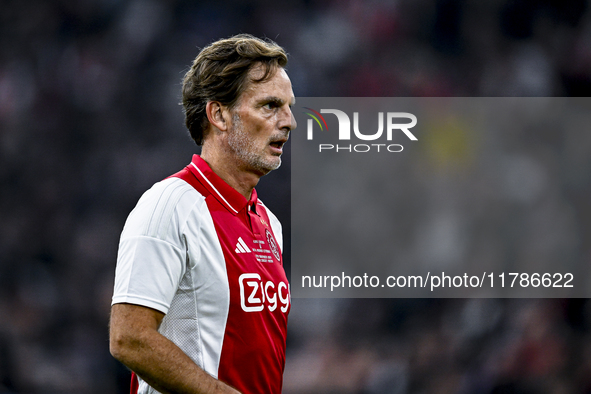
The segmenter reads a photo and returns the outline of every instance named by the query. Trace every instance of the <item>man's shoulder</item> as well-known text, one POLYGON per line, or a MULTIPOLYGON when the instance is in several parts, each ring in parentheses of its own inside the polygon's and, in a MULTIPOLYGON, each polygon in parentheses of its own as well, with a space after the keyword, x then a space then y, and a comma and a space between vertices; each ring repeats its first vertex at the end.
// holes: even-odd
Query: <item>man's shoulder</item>
POLYGON ((170 177, 156 183, 141 196, 140 201, 145 200, 148 202, 157 203, 174 202, 174 205, 188 201, 194 201, 194 199, 199 197, 203 198, 203 195, 191 185, 183 179, 176 177, 170 177))
POLYGON ((158 238, 165 237, 167 232, 171 227, 171 223, 175 222, 175 227, 182 227, 185 222, 192 212, 205 205, 205 197, 189 184, 183 180, 175 177, 171 177, 156 183, 141 196, 137 204, 130 214, 126 223, 124 234, 128 233, 133 234, 151 236, 158 238))

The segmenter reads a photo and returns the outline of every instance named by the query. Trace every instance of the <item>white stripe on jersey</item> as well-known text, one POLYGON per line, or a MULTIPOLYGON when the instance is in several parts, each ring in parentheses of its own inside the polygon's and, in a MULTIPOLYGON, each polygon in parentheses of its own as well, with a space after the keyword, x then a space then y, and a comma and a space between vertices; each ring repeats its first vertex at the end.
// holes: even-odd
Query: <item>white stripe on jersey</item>
POLYGON ((242 250, 243 248, 245 253, 249 253, 251 252, 250 248, 246 245, 245 241, 240 237, 239 236, 238 241, 239 245, 242 246, 242 250))

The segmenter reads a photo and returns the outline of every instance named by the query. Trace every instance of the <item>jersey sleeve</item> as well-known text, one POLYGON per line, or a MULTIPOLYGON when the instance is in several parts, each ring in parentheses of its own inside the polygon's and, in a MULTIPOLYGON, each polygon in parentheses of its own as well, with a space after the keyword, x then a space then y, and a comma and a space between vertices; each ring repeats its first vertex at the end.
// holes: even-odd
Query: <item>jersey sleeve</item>
POLYGON ((186 183, 177 179, 168 179, 156 184, 141 197, 137 205, 128 217, 120 239, 112 304, 127 303, 149 307, 166 314, 168 311, 181 279, 186 271, 187 249, 183 229, 187 207, 182 202, 188 191, 186 183))

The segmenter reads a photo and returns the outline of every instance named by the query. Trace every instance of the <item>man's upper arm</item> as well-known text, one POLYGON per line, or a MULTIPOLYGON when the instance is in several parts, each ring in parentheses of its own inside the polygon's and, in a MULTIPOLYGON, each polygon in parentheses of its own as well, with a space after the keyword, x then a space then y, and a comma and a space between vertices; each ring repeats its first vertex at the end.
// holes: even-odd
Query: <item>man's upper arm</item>
POLYGON ((139 333, 143 332, 147 329, 157 330, 162 320, 165 315, 161 312, 151 308, 145 307, 139 305, 120 303, 112 306, 111 310, 110 331, 113 338, 118 338, 127 333, 139 333))

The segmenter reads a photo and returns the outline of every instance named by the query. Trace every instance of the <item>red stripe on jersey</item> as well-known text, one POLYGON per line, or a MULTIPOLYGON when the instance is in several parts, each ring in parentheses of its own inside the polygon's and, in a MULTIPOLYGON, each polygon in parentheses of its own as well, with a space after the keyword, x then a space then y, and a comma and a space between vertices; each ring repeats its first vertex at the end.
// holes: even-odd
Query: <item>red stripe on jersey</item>
POLYGON ((282 259, 265 207, 257 202, 257 196, 254 189, 250 201, 228 185, 212 171, 200 157, 195 155, 192 164, 173 176, 184 180, 205 196, 225 259, 230 295, 230 304, 217 377, 245 394, 265 393, 272 394, 281 393, 284 366, 287 319, 290 307, 289 285, 283 268, 282 259))
POLYGON ((137 394, 138 392, 139 386, 139 382, 137 376, 133 371, 131 377, 130 390, 130 394, 137 394))

